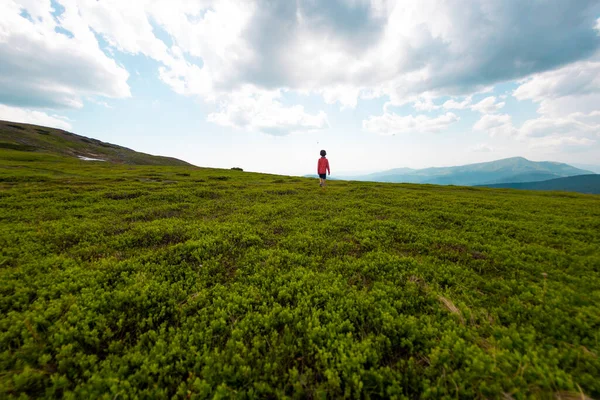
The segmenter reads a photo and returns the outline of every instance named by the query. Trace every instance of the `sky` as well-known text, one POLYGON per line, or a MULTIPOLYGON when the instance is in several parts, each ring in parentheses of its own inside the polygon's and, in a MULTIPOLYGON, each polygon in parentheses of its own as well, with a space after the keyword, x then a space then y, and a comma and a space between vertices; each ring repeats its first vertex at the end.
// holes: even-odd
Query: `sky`
POLYGON ((358 174, 402 167, 417 168, 458 165, 521 156, 537 161, 548 160, 570 163, 600 164, 600 0, 235 0, 1 0, 0 5, 0 119, 51 126, 148 153, 179 158, 199 166, 223 168, 241 167, 245 170, 290 175, 314 174, 320 149, 326 149, 333 174, 358 174))

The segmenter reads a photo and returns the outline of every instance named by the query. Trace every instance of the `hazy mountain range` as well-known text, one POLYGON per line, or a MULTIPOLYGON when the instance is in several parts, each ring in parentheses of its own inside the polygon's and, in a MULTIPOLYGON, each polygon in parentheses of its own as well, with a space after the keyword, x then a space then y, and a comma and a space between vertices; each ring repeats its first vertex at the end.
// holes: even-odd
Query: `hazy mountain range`
POLYGON ((595 174, 591 175, 580 175, 535 182, 504 183, 498 184, 485 185, 486 187, 497 188, 509 188, 514 189, 537 190, 560 191, 570 191, 591 194, 600 194, 600 174, 595 174))
POLYGON ((584 170, 588 170, 594 173, 599 174, 600 174, 600 165, 581 164, 577 163, 571 163, 570 165, 584 170))
POLYGON ((564 177, 595 174, 591 171, 577 168, 567 164, 547 161, 541 162, 534 162, 521 157, 515 157, 489 162, 450 167, 438 167, 421 169, 399 168, 365 175, 336 177, 340 179, 383 182, 440 184, 445 185, 462 185, 469 186, 541 181, 564 177))

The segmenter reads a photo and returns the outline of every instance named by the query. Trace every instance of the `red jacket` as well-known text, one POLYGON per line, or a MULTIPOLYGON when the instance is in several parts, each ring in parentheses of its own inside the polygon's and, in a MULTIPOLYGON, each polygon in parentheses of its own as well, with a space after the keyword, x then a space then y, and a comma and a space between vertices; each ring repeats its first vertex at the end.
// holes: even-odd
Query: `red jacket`
POLYGON ((330 175, 330 169, 328 159, 325 157, 321 157, 318 161, 318 174, 325 174, 327 171, 330 175))

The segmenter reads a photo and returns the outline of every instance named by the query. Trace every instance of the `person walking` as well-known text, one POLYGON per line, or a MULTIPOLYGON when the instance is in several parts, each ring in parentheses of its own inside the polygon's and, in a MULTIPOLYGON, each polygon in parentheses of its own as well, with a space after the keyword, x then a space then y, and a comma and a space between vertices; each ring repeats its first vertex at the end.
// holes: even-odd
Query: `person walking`
POLYGON ((326 173, 330 173, 330 168, 328 160, 326 157, 326 151, 321 149, 320 153, 321 157, 318 161, 318 166, 317 168, 320 181, 320 186, 325 188, 326 184, 325 183, 327 175, 326 173))

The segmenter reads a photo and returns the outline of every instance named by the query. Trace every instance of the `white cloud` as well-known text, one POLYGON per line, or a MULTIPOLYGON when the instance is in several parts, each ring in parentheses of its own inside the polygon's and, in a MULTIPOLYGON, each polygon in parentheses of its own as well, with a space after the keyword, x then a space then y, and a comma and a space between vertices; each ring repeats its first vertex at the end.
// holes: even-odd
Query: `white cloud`
POLYGON ((594 61, 582 61, 559 69, 534 75, 518 87, 514 92, 514 96, 520 100, 530 99, 536 102, 572 95, 584 95, 600 92, 600 62, 594 61))
POLYGON ((327 116, 322 111, 313 115, 305 112, 303 106, 299 105, 288 107, 284 107, 279 100, 281 96, 280 91, 270 92, 260 92, 253 88, 247 88, 245 92, 240 94, 230 102, 221 103, 221 110, 208 116, 208 121, 224 126, 248 129, 274 135, 286 135, 292 133, 328 128, 327 116))
POLYGON ((495 149, 491 146, 487 144, 479 144, 471 147, 468 149, 472 152, 493 152, 494 150, 495 149))
POLYGON ((565 117, 550 117, 544 115, 538 118, 527 120, 520 129, 520 133, 524 136, 533 137, 539 137, 557 135, 561 134, 576 135, 576 136, 589 135, 600 133, 600 123, 594 120, 594 116, 598 113, 590 114, 575 113, 565 117))
POLYGON ((363 129, 375 133, 386 135, 392 135, 398 133, 409 133, 413 132, 426 133, 430 133, 439 132, 447 129, 452 124, 459 121, 459 117, 450 112, 436 117, 430 117, 423 115, 412 116, 414 115, 401 116, 393 113, 386 112, 380 116, 370 116, 367 120, 363 120, 363 129))
MULTIPOLYGON (((583 123, 591 125, 600 125, 600 110, 598 111, 594 111, 587 114, 586 113, 578 112, 570 114, 570 117, 575 119, 583 123)), ((597 134, 600 135, 600 131, 597 131, 597 134)))
POLYGON ((562 150, 575 150, 587 147, 596 143, 596 141, 587 138, 583 138, 571 136, 553 136, 551 137, 539 138, 536 140, 530 142, 529 147, 532 148, 542 148, 551 150, 555 151, 562 150))
POLYGON ((399 2, 389 20, 393 38, 397 43, 396 54, 411 63, 398 63, 399 74, 387 85, 392 101, 401 103, 407 96, 424 91, 435 92, 439 95, 456 95, 473 93, 497 82, 518 79, 539 71, 551 70, 557 66, 581 59, 593 54, 598 47, 598 41, 593 28, 596 22, 593 16, 600 12, 600 6, 589 2, 576 4, 582 8, 574 9, 560 1, 535 2, 505 1, 483 1, 462 2, 460 9, 450 2, 426 0, 411 2, 399 2), (559 42, 560 38, 575 37, 579 34, 586 36, 585 45, 576 49, 581 55, 568 54, 572 46, 559 42), (567 18, 573 18, 579 22, 571 24, 560 23, 567 18))
POLYGON ((582 136, 591 136, 600 133, 600 112, 596 112, 589 114, 577 113, 564 117, 557 117, 543 116, 525 121, 520 128, 516 128, 513 124, 511 115, 505 114, 487 114, 482 116, 474 125, 472 130, 486 132, 493 136, 499 135, 512 136, 517 136, 521 138, 533 138, 559 135, 582 136))
MULTIPOLYGON (((569 2, 553 0, 532 3, 519 0, 465 0, 460 7, 444 0, 332 0, 328 1, 290 0, 137 0, 56 0, 66 9, 57 19, 52 18, 50 0, 8 0, 0 3, 0 76, 10 76, 10 80, 0 78, 0 101, 6 104, 80 107, 87 96, 129 97, 128 73, 108 55, 118 52, 147 56, 159 63, 159 78, 178 94, 199 97, 209 104, 228 106, 211 114, 211 121, 252 129, 278 122, 286 132, 289 120, 303 121, 298 126, 324 126, 321 118, 316 122, 296 106, 285 106, 280 101, 270 108, 287 116, 267 123, 261 113, 245 113, 257 117, 230 120, 255 100, 245 88, 252 85, 260 93, 284 90, 318 94, 328 103, 338 103, 343 107, 356 107, 359 98, 387 97, 393 106, 413 102, 418 111, 432 111, 441 107, 433 101, 442 96, 465 96, 488 89, 496 83, 519 79, 589 57, 598 49, 597 18, 600 6, 594 1, 569 2), (96 34, 110 44, 106 55, 99 47, 96 34), (23 6, 33 18, 27 19, 19 15, 23 6), (73 37, 54 31, 57 27, 69 32, 73 37), (18 65, 27 65, 21 72, 18 65)), ((470 98, 461 102, 449 100, 442 107, 447 110, 472 108, 484 113, 497 112, 502 103, 471 105, 470 98)))
POLYGON ((459 102, 454 99, 450 99, 443 103, 442 107, 447 110, 464 110, 468 109, 482 113, 487 114, 494 113, 504 107, 505 102, 496 102, 496 96, 489 96, 475 104, 472 104, 472 96, 466 96, 463 100, 459 102))
POLYGON ((477 111, 484 114, 489 114, 494 113, 498 111, 505 106, 505 102, 496 103, 496 96, 490 96, 471 106, 471 110, 477 111))
MULTIPOLYGON (((251 2, 217 1, 194 2, 180 1, 134 2, 79 0, 82 13, 95 31, 99 32, 118 50, 134 54, 143 54, 160 62, 159 78, 177 93, 188 96, 199 96, 207 102, 218 105, 219 110, 208 115, 208 121, 221 125, 264 132, 269 134, 278 135, 324 128, 328 126, 326 115, 321 111, 314 115, 305 112, 302 106, 285 106, 278 100, 282 93, 280 89, 268 90, 252 84, 252 79, 244 79, 241 75, 249 72, 241 66, 256 59, 257 54, 244 37, 244 31, 251 28, 249 24, 251 17, 256 14, 258 5, 251 2), (156 36, 151 20, 174 42, 170 47, 156 36), (199 59, 200 66, 194 61, 199 59)), ((346 106, 355 106, 357 95, 355 87, 338 86, 324 89, 322 93, 328 103, 338 102, 346 106)))
POLYGON ((566 96, 554 99, 545 100, 541 102, 537 112, 544 115, 560 117, 567 116, 576 113, 584 113, 586 114, 591 113, 599 109, 600 99, 600 93, 596 94, 566 96))
POLYGON ((462 101, 460 103, 453 99, 448 100, 443 104, 443 108, 448 110, 449 109, 455 109, 460 110, 467 109, 471 107, 472 98, 469 96, 462 101))
MULTIPOLYGON (((367 92, 389 95, 394 102, 428 91, 451 94, 485 88, 496 82, 525 76, 533 72, 546 70, 591 53, 595 38, 595 20, 589 16, 594 7, 586 3, 567 6, 560 0, 526 6, 520 1, 512 0, 501 2, 491 0, 471 1, 462 6, 470 12, 459 12, 454 5, 439 0, 383 1, 356 1, 334 0, 327 2, 300 0, 295 2, 254 0, 250 1, 216 0, 197 2, 182 0, 142 0, 134 2, 111 0, 69 0, 69 5, 75 2, 87 23, 118 49, 131 53, 142 53, 164 64, 164 76, 177 75, 188 93, 205 97, 220 91, 234 91, 249 83, 267 89, 286 87, 295 90, 321 90, 329 100, 340 99, 345 106, 356 104, 356 98, 367 92), (150 21, 180 49, 180 54, 169 54, 150 21), (201 58, 203 65, 197 71, 183 61, 186 55, 201 58), (574 22, 568 26, 556 25, 553 19, 568 17, 574 22), (530 39, 519 46, 508 46, 524 36, 530 39), (572 48, 570 38, 578 38, 580 46, 572 48), (341 87, 344 95, 334 95, 341 87)), ((166 79, 181 91, 179 80, 166 79)))
POLYGON ((520 101, 529 100, 539 104, 538 111, 539 117, 525 121, 518 131, 518 135, 529 140, 532 146, 538 148, 547 147, 558 148, 562 146, 563 148, 590 145, 596 142, 591 138, 600 134, 600 66, 600 62, 593 60, 577 62, 555 70, 537 74, 523 81, 513 94, 520 101))
POLYGON ((7 0, 0 3, 0 90, 0 103, 21 106, 54 107, 82 107, 84 96, 123 97, 130 96, 127 71, 102 52, 93 33, 78 14, 77 7, 72 3, 58 19, 53 18, 50 1, 21 1, 7 0), (55 31, 59 27, 72 36, 55 31))
POLYGON ((600 61, 581 61, 556 70, 537 74, 526 80, 512 94, 519 100, 529 100, 540 104, 539 112, 546 115, 565 116, 577 112, 589 113, 598 110, 600 103, 600 61))
POLYGON ((8 106, 0 104, 0 120, 6 120, 14 122, 27 123, 51 127, 55 128, 68 130, 71 129, 71 125, 66 117, 55 115, 50 115, 45 112, 8 106))
POLYGON ((418 111, 431 111, 436 110, 441 108, 443 106, 437 105, 435 104, 431 98, 427 97, 428 98, 422 98, 416 101, 413 105, 414 108, 418 111))
POLYGON ((580 149, 593 145, 598 142, 593 137, 600 137, 600 112, 594 112, 589 114, 575 113, 565 117, 543 116, 525 121, 520 128, 514 127, 511 115, 503 114, 486 114, 473 126, 473 130, 488 133, 491 137, 498 136, 512 137, 532 149, 544 149, 552 151, 557 151, 561 150, 568 151, 580 149))
POLYGON ((510 136, 516 134, 516 131, 513 125, 511 116, 507 114, 487 114, 482 116, 480 120, 475 123, 472 129, 476 131, 487 132, 491 137, 498 136, 510 136))
POLYGON ((320 91, 320 92, 323 97, 324 101, 328 104, 332 104, 339 103, 342 109, 347 108, 352 108, 356 107, 359 94, 362 89, 348 85, 339 85, 332 87, 326 88, 320 91))

